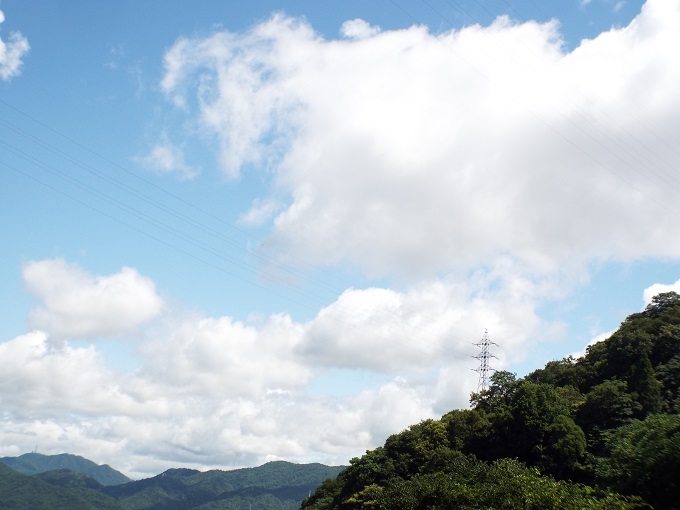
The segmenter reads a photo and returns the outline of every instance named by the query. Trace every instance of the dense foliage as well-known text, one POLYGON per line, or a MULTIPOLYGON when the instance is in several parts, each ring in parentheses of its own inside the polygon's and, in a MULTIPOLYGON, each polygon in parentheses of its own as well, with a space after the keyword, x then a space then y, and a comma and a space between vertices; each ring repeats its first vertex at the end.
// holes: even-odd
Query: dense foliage
POLYGON ((24 475, 13 470, 0 462, 0 510, 121 510, 113 499, 105 495, 92 491, 84 495, 77 489, 70 489, 55 486, 34 476, 24 475))
POLYGON ((665 509, 680 508, 680 298, 675 293, 659 294, 643 312, 631 315, 608 340, 589 346, 585 357, 551 362, 521 380, 508 372, 495 372, 489 389, 471 397, 471 409, 451 411, 439 420, 427 420, 387 439, 384 445, 352 461, 350 467, 333 480, 328 480, 302 504, 305 510, 357 509, 532 508, 654 508, 665 509))

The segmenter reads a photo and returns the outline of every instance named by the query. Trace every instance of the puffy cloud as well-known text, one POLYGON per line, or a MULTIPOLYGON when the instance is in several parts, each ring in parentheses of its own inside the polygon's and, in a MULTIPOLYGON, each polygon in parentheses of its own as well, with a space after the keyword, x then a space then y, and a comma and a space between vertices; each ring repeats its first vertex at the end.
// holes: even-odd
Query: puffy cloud
POLYGON ((374 36, 380 32, 380 28, 378 27, 372 26, 362 19, 355 19, 347 21, 342 25, 341 30, 342 35, 349 38, 353 38, 362 39, 374 36))
POLYGON ((674 292, 680 294, 680 279, 672 284, 666 284, 656 283, 650 286, 644 290, 643 295, 643 300, 646 306, 650 304, 653 297, 661 293, 674 292))
POLYGON ((680 1, 650 0, 630 26, 609 31, 564 54, 556 22, 514 24, 504 17, 487 27, 473 26, 436 35, 422 27, 376 32, 355 19, 343 28, 358 37, 337 41, 323 40, 303 21, 277 16, 243 34, 220 32, 203 39, 180 39, 167 54, 163 89, 190 113, 197 108, 197 120, 220 140, 220 158, 226 174, 234 176, 249 163, 267 163, 276 170, 272 192, 289 194, 290 204, 276 216, 268 243, 324 265, 348 259, 374 274, 424 275, 494 263, 500 255, 515 258, 539 273, 597 258, 627 260, 648 256, 680 256, 676 196, 680 184, 673 170, 673 136, 680 126, 680 65, 674 51, 680 44, 680 1))
MULTIPOLYGON (((24 56, 31 49, 27 39, 19 31, 11 31, 7 43, 0 38, 0 79, 7 81, 20 74, 24 56)), ((4 13, 0 10, 0 25, 5 21, 4 13)))
MULTIPOLYGON (((134 476, 148 476, 178 464, 206 468, 255 465, 276 458, 338 464, 383 442, 386 437, 424 418, 433 417, 455 407, 464 407, 475 380, 466 349, 481 333, 481 324, 487 324, 520 345, 540 322, 532 312, 531 301, 519 301, 517 288, 532 296, 545 295, 542 288, 525 289, 522 279, 506 277, 492 293, 486 288, 500 273, 477 274, 480 287, 468 287, 450 282, 432 282, 403 292, 376 288, 348 291, 309 322, 299 324, 284 314, 274 315, 250 325, 230 318, 175 314, 159 317, 157 324, 138 339, 139 368, 129 372, 111 370, 96 344, 81 346, 68 340, 56 345, 44 332, 33 332, 0 344, 0 358, 6 367, 0 374, 0 402, 5 412, 0 431, 7 440, 2 450, 10 455, 33 449, 37 442, 44 453, 67 451, 83 454, 98 462, 106 462, 134 476), (346 373, 333 384, 356 377, 358 366, 373 373, 389 373, 358 390, 338 395, 332 390, 310 391, 314 376, 339 367, 346 373), (466 311, 460 303, 471 298, 475 304, 466 311)), ((84 276, 84 272, 61 261, 46 261, 25 267, 29 283, 42 269, 84 276)), ((96 287, 93 277, 53 279, 71 282, 66 288, 96 287), (71 281, 88 281, 91 285, 75 285, 71 281)), ((116 316, 115 305, 108 312, 116 316)))
POLYGON ((492 337, 503 338, 503 350, 506 354, 497 353, 501 364, 517 361, 529 341, 540 334, 544 338, 562 336, 560 324, 547 324, 538 317, 536 309, 540 300, 554 298, 554 288, 562 283, 535 283, 507 261, 487 270, 480 270, 467 280, 445 279, 422 283, 401 291, 383 288, 349 289, 308 323, 303 340, 296 348, 302 355, 323 366, 359 368, 388 373, 403 373, 414 370, 429 370, 442 366, 470 366, 470 356, 476 353, 473 343, 480 338, 485 329, 490 329, 492 337))
MULTIPOLYGON (((42 453, 75 452, 99 462, 105 462, 133 476, 150 476, 170 467, 185 465, 203 468, 248 466, 279 458, 301 461, 319 461, 338 464, 382 442, 390 434, 434 413, 424 390, 397 379, 341 400, 329 395, 312 397, 301 391, 280 390, 282 384, 299 385, 304 381, 282 383, 280 369, 262 360, 259 366, 254 362, 239 369, 239 373, 222 377, 206 365, 194 366, 171 361, 168 371, 183 370, 182 381, 155 373, 172 355, 159 359, 156 352, 148 352, 145 368, 132 375, 107 370, 103 359, 93 346, 78 349, 67 344, 55 350, 43 332, 34 332, 0 344, 0 355, 7 365, 0 375, 0 400, 4 413, 0 431, 5 439, 0 454, 16 455, 32 449, 38 443, 42 453), (237 377, 260 380, 260 388, 239 392, 237 377), (265 387, 267 382, 280 387, 276 391, 265 387)), ((225 346, 188 343, 187 349, 210 350, 209 354, 224 361, 225 346)), ((266 326, 260 334, 267 339, 279 326, 266 326)), ((184 359, 187 352, 177 352, 177 358, 184 359)), ((221 367, 228 373, 231 366, 221 367)))
POLYGON ((23 276, 28 290, 39 298, 44 304, 31 310, 30 321, 35 328, 47 330, 51 336, 59 338, 92 338, 117 335, 129 332, 158 315, 161 310, 163 302, 156 292, 153 282, 142 276, 134 269, 125 267, 118 273, 108 276, 92 276, 76 266, 59 259, 28 262, 23 268, 23 276))
POLYGON ((120 413, 125 413, 132 416, 141 414, 154 415, 167 413, 167 406, 151 399, 138 399, 139 390, 127 393, 123 386, 135 387, 129 381, 108 369, 103 358, 93 346, 83 347, 74 347, 67 344, 57 347, 51 344, 45 332, 35 331, 0 344, 0 357, 3 363, 3 369, 0 378, 1 400, 4 411, 28 418, 40 418, 71 413, 96 417, 120 413))
POLYGON ((299 387, 307 381, 310 375, 309 370, 294 357, 294 348, 301 336, 302 325, 293 323, 288 315, 274 315, 258 329, 233 320, 229 317, 211 318, 198 317, 185 319, 180 324, 170 323, 168 331, 142 349, 149 362, 144 371, 146 376, 165 388, 160 391, 197 392, 226 397, 251 397, 262 394, 267 390, 286 390, 299 387))

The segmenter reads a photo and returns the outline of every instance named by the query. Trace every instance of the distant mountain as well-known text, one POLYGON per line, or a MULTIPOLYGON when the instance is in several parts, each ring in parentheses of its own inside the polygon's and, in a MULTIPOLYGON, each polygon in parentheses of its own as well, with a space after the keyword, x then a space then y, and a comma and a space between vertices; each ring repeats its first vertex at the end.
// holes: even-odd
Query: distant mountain
POLYGON ((325 480, 336 476, 344 467, 331 467, 319 464, 296 464, 280 461, 268 463, 260 467, 226 471, 215 470, 203 472, 186 469, 171 469, 155 477, 117 486, 106 487, 102 490, 107 494, 116 498, 123 507, 138 510, 163 509, 184 510, 194 509, 198 510, 239 509, 254 507, 259 509, 276 510, 291 510, 299 508, 301 502, 325 480))
POLYGON ((58 487, 44 481, 35 476, 24 475, 0 463, 0 510, 124 510, 114 499, 97 491, 85 489, 73 489, 58 487))
POLYGON ((55 470, 66 469, 76 473, 81 473, 89 476, 104 486, 123 484, 131 481, 129 478, 107 465, 99 465, 89 460, 79 456, 70 454, 48 455, 44 455, 36 453, 29 453, 16 457, 6 457, 0 458, 0 461, 15 470, 21 473, 31 475, 55 470))
MULTIPOLYGON (((65 469, 58 469, 35 474, 31 476, 19 473, 0 463, 0 510, 192 510, 240 510, 246 508, 255 508, 259 510, 291 510, 299 508, 302 501, 326 479, 333 478, 345 468, 313 464, 302 465, 279 461, 269 463, 259 467, 227 471, 214 470, 205 472, 182 468, 169 470, 152 478, 115 485, 106 486, 86 474, 65 469)), ((26 469, 26 463, 17 463, 26 469)))

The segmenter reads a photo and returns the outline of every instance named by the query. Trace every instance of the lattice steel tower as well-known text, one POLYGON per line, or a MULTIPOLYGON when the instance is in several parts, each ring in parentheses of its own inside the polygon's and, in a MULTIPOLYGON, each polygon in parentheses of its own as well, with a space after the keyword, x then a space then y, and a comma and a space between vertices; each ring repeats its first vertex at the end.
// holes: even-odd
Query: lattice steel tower
POLYGON ((479 367, 475 371, 479 373, 479 378, 477 392, 485 391, 488 387, 489 372, 494 370, 490 368, 489 363, 490 358, 497 358, 490 353, 489 348, 492 345, 497 345, 489 339, 488 330, 485 330, 484 336, 479 342, 474 344, 480 348, 480 353, 474 357, 480 361, 479 367))

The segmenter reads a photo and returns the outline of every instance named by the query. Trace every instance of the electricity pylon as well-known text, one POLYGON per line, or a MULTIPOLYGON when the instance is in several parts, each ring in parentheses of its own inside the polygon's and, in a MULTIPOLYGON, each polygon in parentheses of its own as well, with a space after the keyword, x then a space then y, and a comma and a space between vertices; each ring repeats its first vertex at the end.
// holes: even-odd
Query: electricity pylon
POLYGON ((479 367, 475 371, 479 373, 479 378, 477 390, 477 393, 484 391, 488 388, 489 376, 489 372, 494 370, 490 368, 489 363, 490 358, 497 358, 491 354, 489 350, 490 345, 498 345, 489 340, 488 330, 485 330, 484 336, 479 342, 474 344, 480 348, 480 353, 473 357, 479 360, 479 367))

